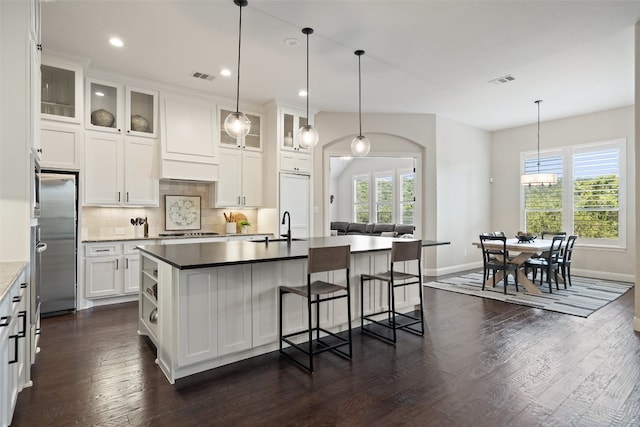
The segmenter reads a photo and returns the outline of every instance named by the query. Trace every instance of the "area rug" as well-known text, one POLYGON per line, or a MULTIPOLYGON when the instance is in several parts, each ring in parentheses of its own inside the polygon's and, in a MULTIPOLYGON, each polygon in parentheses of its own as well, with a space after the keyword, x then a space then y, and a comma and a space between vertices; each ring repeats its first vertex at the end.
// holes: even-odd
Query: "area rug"
POLYGON ((423 286, 485 298, 543 309, 586 318, 593 313, 630 290, 635 285, 631 283, 619 282, 572 276, 572 285, 565 290, 561 283, 560 290, 554 289, 551 295, 545 282, 541 290, 543 295, 536 295, 528 293, 520 285, 520 291, 516 293, 512 277, 505 296, 502 282, 498 283, 495 288, 487 286, 483 292, 482 287, 483 275, 481 271, 431 282, 425 282, 423 286))

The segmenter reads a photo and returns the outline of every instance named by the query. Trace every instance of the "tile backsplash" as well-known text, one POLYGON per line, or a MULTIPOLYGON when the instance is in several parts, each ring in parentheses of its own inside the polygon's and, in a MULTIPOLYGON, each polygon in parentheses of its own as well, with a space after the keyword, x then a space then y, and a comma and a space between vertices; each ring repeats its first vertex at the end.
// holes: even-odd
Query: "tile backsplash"
POLYGON ((221 209, 209 207, 209 184, 203 183, 176 181, 160 181, 160 207, 134 208, 110 207, 82 207, 82 221, 81 236, 83 240, 95 238, 124 237, 133 237, 135 232, 130 220, 137 217, 147 218, 149 225, 149 235, 156 235, 165 231, 165 195, 201 196, 201 230, 225 234, 225 220, 223 212, 243 213, 250 224, 249 233, 258 231, 257 209, 221 209), (124 234, 117 233, 124 228, 124 234))

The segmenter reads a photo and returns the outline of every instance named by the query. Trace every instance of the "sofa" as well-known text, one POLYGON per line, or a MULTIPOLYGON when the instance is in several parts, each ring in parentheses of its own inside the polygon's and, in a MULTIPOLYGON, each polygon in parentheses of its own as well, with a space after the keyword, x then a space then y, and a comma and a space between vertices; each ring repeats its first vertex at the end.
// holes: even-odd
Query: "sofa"
POLYGON ((414 225, 398 224, 370 223, 368 224, 362 223, 335 221, 336 222, 331 222, 331 230, 336 230, 338 235, 365 235, 378 236, 382 235, 389 236, 393 235, 399 237, 405 235, 412 235, 415 229, 414 225))

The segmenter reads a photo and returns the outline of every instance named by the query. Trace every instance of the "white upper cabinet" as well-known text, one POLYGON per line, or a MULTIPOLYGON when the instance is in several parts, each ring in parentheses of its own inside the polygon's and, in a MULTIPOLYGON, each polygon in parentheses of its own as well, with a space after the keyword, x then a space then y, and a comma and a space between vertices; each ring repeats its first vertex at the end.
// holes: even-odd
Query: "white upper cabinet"
POLYGON ((76 124, 81 124, 82 118, 82 96, 83 68, 79 65, 69 61, 44 54, 42 55, 41 76, 41 93, 40 100, 41 118, 44 120, 51 120, 76 124))
POLYGON ((311 151, 307 148, 300 146, 298 135, 298 131, 300 127, 308 123, 306 113, 294 110, 281 108, 278 117, 278 128, 279 126, 278 138, 281 149, 287 151, 297 151, 307 153, 311 151))
POLYGON ((123 89, 123 85, 91 78, 86 78, 85 125, 88 130, 95 130, 104 132, 121 133, 124 125, 123 119, 124 115, 123 89))
POLYGON ((157 167, 157 149, 155 140, 129 137, 124 138, 118 135, 91 132, 86 134, 84 152, 84 196, 83 205, 104 206, 159 206, 159 185, 157 167))
POLYGON ((126 133, 129 135, 156 138, 158 134, 158 92, 126 86, 126 133))
POLYGON ((219 112, 220 147, 229 148, 236 148, 254 151, 262 151, 262 116, 258 114, 244 112, 250 121, 251 125, 249 133, 246 137, 237 140, 229 136, 224 129, 224 122, 227 116, 236 110, 220 107, 219 112))
POLYGON ((263 158, 262 153, 220 148, 220 172, 218 182, 210 186, 210 190, 215 192, 209 199, 215 202, 211 207, 223 208, 234 207, 245 207, 250 208, 263 206, 263 158))
POLYGON ((80 170, 82 165, 83 139, 82 130, 77 126, 67 126, 44 122, 41 127, 40 134, 40 138, 42 150, 42 154, 40 163, 43 168, 71 170, 80 170))

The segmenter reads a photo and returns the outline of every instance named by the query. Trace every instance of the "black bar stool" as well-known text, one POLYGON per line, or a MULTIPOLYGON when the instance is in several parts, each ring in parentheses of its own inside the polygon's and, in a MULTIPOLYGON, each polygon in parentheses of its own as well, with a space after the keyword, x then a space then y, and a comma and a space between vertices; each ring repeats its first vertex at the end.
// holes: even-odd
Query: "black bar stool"
POLYGON ((279 350, 281 354, 300 367, 310 373, 313 373, 313 356, 326 351, 330 351, 348 360, 352 358, 351 304, 350 291, 350 245, 341 246, 314 248, 308 248, 307 284, 299 287, 279 286, 279 350), (301 331, 283 335, 283 295, 289 293, 297 295, 307 299, 308 317, 308 329, 301 331), (348 314, 348 338, 341 336, 320 327, 320 303, 346 298, 348 314), (346 275, 346 285, 335 284, 320 280, 311 281, 311 274, 345 269, 346 275), (308 356, 308 365, 302 362, 291 355, 283 347, 284 342, 292 348, 301 352, 308 356), (293 342, 293 337, 308 334, 306 342, 300 343, 293 342), (315 327, 312 321, 312 308, 315 304, 315 327), (340 348, 348 345, 348 352, 340 348), (314 341, 313 331, 317 333, 314 341))
POLYGON ((362 274, 360 282, 361 304, 361 328, 362 332, 392 344, 396 344, 396 330, 401 329, 419 335, 424 335, 424 324, 421 259, 422 245, 422 240, 409 240, 407 241, 396 241, 392 243, 390 270, 386 272, 372 275, 362 274), (389 309, 367 315, 364 314, 364 283, 374 280, 387 282, 389 309), (417 283, 419 289, 420 303, 420 311, 419 316, 406 313, 396 312, 394 290, 399 287, 403 287, 417 283), (414 274, 397 271, 394 268, 398 262, 417 261, 418 273, 414 274), (392 339, 372 329, 373 324, 392 331, 392 339), (365 327, 365 320, 372 322, 365 327), (378 319, 382 315, 386 315, 386 319, 378 319))

